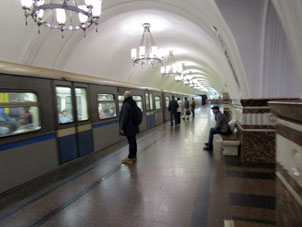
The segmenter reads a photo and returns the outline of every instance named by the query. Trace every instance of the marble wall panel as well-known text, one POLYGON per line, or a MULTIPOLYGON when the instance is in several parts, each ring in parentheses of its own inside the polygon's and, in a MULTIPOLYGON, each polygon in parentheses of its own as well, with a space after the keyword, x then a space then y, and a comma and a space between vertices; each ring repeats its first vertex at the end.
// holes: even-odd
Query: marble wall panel
POLYGON ((243 129, 241 125, 238 130, 241 144, 241 152, 240 156, 242 162, 249 163, 264 163, 275 164, 275 131, 267 129, 268 130, 262 129, 243 129))
POLYGON ((276 226, 281 227, 295 227, 302 226, 302 208, 295 198, 292 195, 283 184, 284 183, 280 182, 277 178, 276 185, 276 226))

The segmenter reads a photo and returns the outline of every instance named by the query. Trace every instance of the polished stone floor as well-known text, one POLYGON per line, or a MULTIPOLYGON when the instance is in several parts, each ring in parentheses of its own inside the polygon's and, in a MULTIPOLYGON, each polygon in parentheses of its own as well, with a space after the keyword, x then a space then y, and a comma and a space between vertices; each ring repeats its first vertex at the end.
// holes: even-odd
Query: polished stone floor
POLYGON ((215 124, 214 118, 209 109, 209 105, 196 110, 196 119, 182 122, 180 127, 170 127, 169 122, 143 134, 138 138, 138 148, 139 152, 137 163, 130 165, 119 164, 121 160, 127 155, 127 146, 124 141, 102 151, 86 157, 65 168, 51 175, 0 198, 0 226, 132 226, 176 226, 207 226, 214 227, 224 226, 224 221, 232 221, 235 226, 275 226, 275 182, 274 169, 269 166, 241 165, 236 158, 226 158, 222 156, 221 151, 217 148, 211 153, 202 150, 203 143, 207 141, 209 128, 215 124))

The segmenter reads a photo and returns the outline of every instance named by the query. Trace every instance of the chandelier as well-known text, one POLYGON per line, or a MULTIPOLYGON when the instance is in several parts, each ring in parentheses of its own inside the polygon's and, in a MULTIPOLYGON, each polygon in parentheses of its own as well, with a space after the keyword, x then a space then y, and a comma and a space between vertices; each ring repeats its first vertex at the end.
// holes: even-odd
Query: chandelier
POLYGON ((131 49, 131 57, 134 63, 141 65, 146 65, 150 64, 152 65, 163 62, 162 61, 163 57, 158 49, 158 47, 156 46, 152 36, 150 30, 151 25, 149 23, 145 23, 142 25, 144 28, 144 32, 142 36, 140 44, 138 49, 136 48, 131 49))
POLYGON ((25 11, 26 23, 27 26, 27 17, 31 16, 38 26, 40 33, 40 26, 42 25, 52 29, 58 29, 62 31, 62 32, 66 30, 72 31, 81 29, 85 31, 88 28, 93 24, 98 25, 98 20, 101 14, 101 8, 102 0, 21 0, 22 7, 25 11))
POLYGON ((173 50, 170 50, 169 53, 168 60, 167 58, 166 66, 162 66, 161 69, 161 74, 165 76, 180 76, 182 71, 183 71, 183 65, 181 64, 177 64, 173 54, 173 50))

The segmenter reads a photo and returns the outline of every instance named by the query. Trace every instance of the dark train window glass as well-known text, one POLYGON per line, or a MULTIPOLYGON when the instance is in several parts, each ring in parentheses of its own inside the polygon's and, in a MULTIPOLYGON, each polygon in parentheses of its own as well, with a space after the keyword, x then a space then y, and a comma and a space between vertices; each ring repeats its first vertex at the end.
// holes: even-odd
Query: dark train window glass
POLYGON ((41 129, 39 108, 38 106, 36 94, 32 93, 6 92, 0 92, 0 137, 3 137, 13 135, 21 134, 34 131, 41 129))
POLYGON ((123 95, 119 95, 118 97, 119 105, 119 110, 120 112, 123 104, 124 98, 124 96, 123 95))
POLYGON ((72 101, 71 96, 72 96, 70 87, 57 86, 56 89, 57 105, 58 123, 60 124, 64 124, 73 122, 73 112, 72 101))
POLYGON ((86 89, 84 88, 76 88, 75 91, 77 107, 77 113, 78 121, 85 121, 89 119, 88 112, 88 105, 87 100, 86 89))
POLYGON ((133 99, 136 101, 137 105, 141 110, 142 112, 143 110, 143 105, 142 96, 133 96, 133 99))
POLYGON ((153 96, 154 95, 150 94, 150 110, 153 110, 153 96))
POLYGON ((161 109, 161 107, 160 96, 155 96, 155 109, 161 109))
POLYGON ((170 97, 167 96, 166 99, 166 108, 168 108, 170 100, 170 97))
POLYGON ((99 119, 106 119, 116 117, 116 106, 115 102, 114 95, 110 94, 98 94, 98 107, 99 119))
POLYGON ((147 93, 145 93, 146 109, 146 110, 150 110, 149 99, 149 94, 147 93))

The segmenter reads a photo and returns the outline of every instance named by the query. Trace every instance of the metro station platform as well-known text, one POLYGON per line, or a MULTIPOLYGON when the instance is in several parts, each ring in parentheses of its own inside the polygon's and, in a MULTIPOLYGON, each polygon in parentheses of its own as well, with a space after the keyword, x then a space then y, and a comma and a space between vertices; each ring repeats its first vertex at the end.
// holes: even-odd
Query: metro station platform
POLYGON ((196 110, 196 118, 188 121, 183 120, 180 127, 171 127, 168 122, 138 136, 138 159, 135 164, 127 165, 121 164, 121 160, 128 155, 128 147, 126 140, 103 150, 81 158, 70 165, 66 165, 49 175, 39 179, 0 198, 0 226, 130 226, 157 226, 162 227, 207 226, 211 227, 228 226, 275 226, 275 190, 276 184, 273 166, 242 165, 235 157, 224 157, 219 149, 212 152, 203 151, 203 145, 207 140, 210 127, 216 123, 208 105, 196 110))

